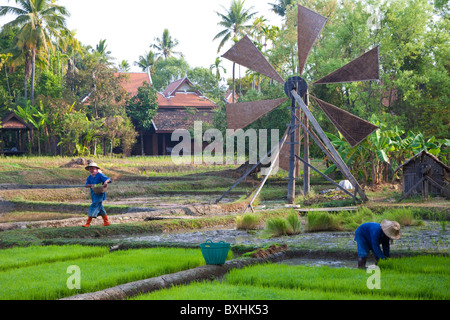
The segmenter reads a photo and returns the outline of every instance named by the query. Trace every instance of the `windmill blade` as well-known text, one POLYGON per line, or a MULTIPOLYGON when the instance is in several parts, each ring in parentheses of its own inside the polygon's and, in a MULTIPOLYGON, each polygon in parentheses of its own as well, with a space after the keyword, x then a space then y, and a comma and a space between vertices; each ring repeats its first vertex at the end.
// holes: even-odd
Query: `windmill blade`
POLYGON ((241 129, 247 126, 260 118, 269 112, 273 110, 279 106, 283 103, 289 99, 287 98, 279 98, 281 99, 267 100, 240 103, 228 104, 226 108, 227 119, 228 129, 232 129, 236 130, 241 129))
POLYGON ((363 81, 380 80, 379 67, 379 51, 377 46, 351 62, 333 72, 321 79, 313 83, 314 84, 341 83, 346 82, 363 81))
POLYGON ((277 81, 283 84, 285 82, 278 73, 266 59, 260 51, 247 36, 245 36, 222 56, 227 59, 259 73, 277 81))
POLYGON ((299 72, 300 76, 302 75, 307 59, 312 48, 316 40, 328 19, 319 14, 303 6, 299 5, 298 8, 298 46, 299 68, 299 72))
POLYGON ((379 129, 379 127, 352 114, 333 105, 323 101, 315 97, 310 95, 314 100, 320 107, 324 112, 333 124, 345 138, 349 144, 353 147, 357 145, 367 138, 370 134, 379 129))

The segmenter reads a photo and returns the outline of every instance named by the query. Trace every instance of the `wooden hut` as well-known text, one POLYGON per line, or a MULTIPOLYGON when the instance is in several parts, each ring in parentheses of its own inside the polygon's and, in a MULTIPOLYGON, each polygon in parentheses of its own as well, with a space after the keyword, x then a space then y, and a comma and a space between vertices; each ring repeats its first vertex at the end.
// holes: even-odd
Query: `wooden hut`
POLYGON ((425 198, 427 198, 429 194, 442 195, 448 197, 450 196, 450 192, 448 188, 450 175, 450 167, 446 165, 435 156, 423 150, 416 155, 406 161, 393 171, 395 172, 403 168, 403 195, 400 200, 415 194, 420 194, 425 198))
POLYGON ((29 124, 19 117, 13 112, 9 112, 1 119, 0 124, 0 155, 20 155, 26 153, 26 147, 27 131, 32 130, 29 124))

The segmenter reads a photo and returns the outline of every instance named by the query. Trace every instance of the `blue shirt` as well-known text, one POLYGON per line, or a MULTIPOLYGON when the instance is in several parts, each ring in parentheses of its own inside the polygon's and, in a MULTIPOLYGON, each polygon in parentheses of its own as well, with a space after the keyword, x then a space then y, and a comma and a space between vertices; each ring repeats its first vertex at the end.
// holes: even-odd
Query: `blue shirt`
POLYGON ((359 243, 357 244, 364 246, 368 250, 372 250, 376 257, 383 259, 390 256, 390 246, 389 242, 390 240, 383 232, 379 223, 372 222, 368 222, 363 224, 359 226, 355 232, 355 239, 353 239, 359 243), (383 250, 382 252, 379 245, 382 245, 383 250))
MULTIPOLYGON (((91 185, 95 185, 100 183, 104 184, 107 180, 111 180, 111 179, 102 173, 98 172, 95 176, 89 175, 86 181, 86 185, 91 184, 91 185)), ((92 202, 101 202, 106 200, 106 192, 102 194, 95 194, 91 187, 91 190, 90 188, 92 202)))

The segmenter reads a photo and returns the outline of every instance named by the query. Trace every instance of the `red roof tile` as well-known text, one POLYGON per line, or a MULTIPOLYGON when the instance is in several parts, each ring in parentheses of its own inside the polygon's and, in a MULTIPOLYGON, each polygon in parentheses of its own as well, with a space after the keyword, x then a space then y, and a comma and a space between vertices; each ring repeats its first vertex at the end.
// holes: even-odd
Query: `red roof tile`
POLYGON ((138 88, 142 86, 143 82, 147 82, 150 86, 151 84, 150 79, 148 73, 116 73, 116 75, 125 75, 125 78, 122 83, 123 88, 131 95, 129 96, 135 96, 138 92, 138 88))
POLYGON ((162 94, 158 94, 158 102, 159 108, 176 107, 203 107, 216 108, 217 106, 216 104, 205 97, 198 95, 194 93, 176 93, 175 96, 168 98, 164 97, 162 94))

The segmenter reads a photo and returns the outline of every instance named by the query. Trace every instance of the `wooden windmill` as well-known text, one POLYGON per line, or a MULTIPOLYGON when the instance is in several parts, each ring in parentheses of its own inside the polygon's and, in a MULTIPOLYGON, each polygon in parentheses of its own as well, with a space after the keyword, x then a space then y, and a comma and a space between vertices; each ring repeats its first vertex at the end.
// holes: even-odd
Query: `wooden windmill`
MULTIPOLYGON (((356 200, 357 193, 363 201, 368 201, 367 196, 338 153, 311 112, 308 107, 310 97, 321 108, 332 123, 352 147, 357 145, 379 128, 378 127, 335 106, 308 94, 308 85, 302 77, 293 77, 285 81, 270 64, 246 35, 227 52, 222 56, 227 59, 266 76, 283 84, 287 98, 250 102, 229 104, 226 109, 228 128, 236 130, 244 128, 290 99, 291 103, 290 111, 291 119, 286 132, 276 148, 279 165, 282 169, 288 170, 288 190, 287 199, 289 204, 294 204, 295 184, 300 162, 304 163, 304 192, 309 193, 309 176, 310 168, 316 171, 356 200), (353 186, 355 190, 355 195, 350 193, 309 164, 309 138, 313 139, 353 186), (302 159, 300 156, 300 135, 302 131, 304 151, 302 159)), ((379 69, 378 46, 358 58, 312 84, 313 85, 363 81, 379 80, 379 69)), ((298 5, 298 44, 299 74, 302 75, 309 53, 328 19, 315 12, 300 5, 298 5)), ((233 185, 217 202, 218 202, 256 167, 264 159, 260 161, 233 185)), ((267 174, 247 207, 251 207, 252 202, 263 186, 269 174, 267 174)), ((275 163, 272 156, 272 162, 269 173, 275 163)), ((270 151, 264 158, 269 157, 270 151)))

